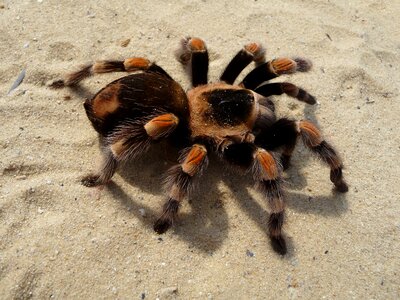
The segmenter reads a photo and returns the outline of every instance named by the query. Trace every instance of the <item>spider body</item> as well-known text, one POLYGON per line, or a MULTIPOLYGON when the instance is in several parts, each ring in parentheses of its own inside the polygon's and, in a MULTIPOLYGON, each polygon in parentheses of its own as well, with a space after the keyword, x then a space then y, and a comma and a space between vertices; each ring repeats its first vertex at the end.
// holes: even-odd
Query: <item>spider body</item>
POLYGON ((346 192, 348 188, 342 173, 343 164, 336 151, 322 136, 318 128, 308 120, 298 121, 276 117, 273 104, 267 96, 286 94, 308 104, 315 104, 315 98, 302 89, 290 83, 268 83, 269 80, 283 74, 308 71, 311 66, 309 61, 299 58, 280 58, 265 62, 264 49, 257 43, 248 44, 236 54, 216 83, 208 83, 208 53, 204 42, 197 38, 186 38, 177 52, 177 59, 187 68, 193 87, 187 92, 160 67, 144 58, 135 57, 121 61, 102 61, 86 66, 71 74, 65 80, 55 81, 54 87, 75 86, 83 79, 94 74, 118 71, 134 72, 109 84, 84 104, 88 118, 99 135, 103 156, 102 166, 96 173, 85 177, 81 182, 86 186, 96 186, 106 184, 114 174, 119 164, 146 151, 150 145, 164 138, 177 142, 184 146, 177 164, 168 170, 165 185, 167 197, 161 216, 154 225, 156 233, 164 233, 173 223, 176 218, 180 204, 187 195, 195 180, 207 166, 209 152, 213 151, 226 161, 249 170, 258 188, 267 200, 270 210, 268 226, 272 244, 277 252, 285 254, 287 250, 282 232, 285 206, 281 176, 282 170, 287 168, 298 138, 331 169, 330 178, 338 192, 346 192), (238 75, 251 61, 257 65, 239 84, 233 84, 238 75))

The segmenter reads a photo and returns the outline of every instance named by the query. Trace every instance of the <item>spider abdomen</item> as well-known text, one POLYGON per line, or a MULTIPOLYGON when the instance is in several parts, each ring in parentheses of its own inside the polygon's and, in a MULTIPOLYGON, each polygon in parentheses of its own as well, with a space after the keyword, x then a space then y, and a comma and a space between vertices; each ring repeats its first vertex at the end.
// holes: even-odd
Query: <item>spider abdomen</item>
POLYGON ((174 114, 180 119, 185 119, 189 116, 188 105, 188 101, 185 93, 179 84, 168 77, 155 72, 140 72, 116 80, 108 85, 97 93, 91 100, 87 100, 84 105, 89 119, 94 127, 101 135, 105 136, 115 129, 115 127, 126 122, 134 122, 154 116, 164 112, 169 112, 174 114))

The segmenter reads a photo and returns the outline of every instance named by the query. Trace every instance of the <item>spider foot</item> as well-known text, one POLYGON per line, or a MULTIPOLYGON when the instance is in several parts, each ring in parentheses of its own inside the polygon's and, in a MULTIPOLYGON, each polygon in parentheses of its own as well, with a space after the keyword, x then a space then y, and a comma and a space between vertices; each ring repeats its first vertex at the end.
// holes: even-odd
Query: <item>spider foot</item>
POLYGON ((176 200, 170 198, 167 201, 164 205, 163 213, 155 223, 153 228, 155 232, 159 233, 157 234, 162 234, 166 232, 173 224, 177 214, 179 206, 179 202, 176 200))
POLYGON ((312 67, 312 62, 308 59, 296 57, 294 60, 295 61, 297 65, 296 70, 300 72, 305 72, 309 71, 312 67))
POLYGON ((166 232, 172 225, 172 221, 169 219, 161 217, 155 223, 153 227, 154 231, 159 234, 162 234, 166 232))
POLYGON ((281 236, 274 237, 272 236, 270 237, 271 241, 271 244, 274 251, 281 255, 283 255, 287 254, 287 248, 285 239, 281 236))
POLYGON ((344 193, 348 192, 348 188, 349 189, 347 184, 343 181, 342 182, 335 184, 335 190, 340 193, 344 193))
POLYGON ((342 168, 340 167, 336 169, 331 169, 330 178, 335 187, 335 189, 337 192, 344 193, 348 192, 348 186, 343 177, 342 170, 342 168))
POLYGON ((47 82, 47 86, 53 89, 59 89, 65 87, 65 83, 64 80, 60 79, 56 80, 54 80, 47 82))
POLYGON ((99 183, 99 178, 100 176, 91 174, 91 175, 86 176, 81 180, 81 184, 87 187, 93 187, 101 185, 100 181, 99 183))

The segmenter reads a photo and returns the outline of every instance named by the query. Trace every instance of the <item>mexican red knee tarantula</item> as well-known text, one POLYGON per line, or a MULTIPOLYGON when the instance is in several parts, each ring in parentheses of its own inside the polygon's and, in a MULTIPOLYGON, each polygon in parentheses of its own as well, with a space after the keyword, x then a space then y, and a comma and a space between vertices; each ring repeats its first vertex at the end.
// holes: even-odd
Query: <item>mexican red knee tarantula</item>
POLYGON ((177 54, 178 60, 188 68, 193 87, 187 93, 160 67, 144 58, 135 57, 120 61, 101 61, 86 66, 53 84, 54 87, 73 86, 85 78, 94 74, 120 71, 133 73, 110 83, 84 104, 88 118, 99 135, 103 153, 103 164, 96 174, 85 177, 82 181, 83 185, 90 187, 106 184, 114 174, 119 163, 134 157, 147 150, 151 144, 165 138, 185 146, 177 164, 168 170, 166 181, 167 198, 161 215, 154 225, 154 230, 161 235, 174 223, 181 203, 193 185, 193 180, 201 174, 208 164, 207 154, 213 150, 228 162, 249 169, 259 190, 263 193, 270 208, 268 227, 271 240, 275 250, 282 254, 286 253, 286 244, 282 234, 285 204, 280 173, 287 168, 298 137, 300 136, 306 146, 331 168, 330 179, 340 193, 349 190, 342 176, 342 162, 334 149, 322 136, 318 128, 308 120, 296 121, 284 118, 277 119, 274 110, 274 104, 266 97, 283 93, 309 104, 316 104, 315 98, 299 87, 287 82, 266 83, 271 79, 284 74, 309 71, 311 63, 304 59, 277 58, 265 63, 265 52, 259 43, 250 43, 238 52, 228 65, 216 83, 208 83, 208 52, 205 44, 200 38, 185 38, 177 54), (253 61, 257 66, 238 84, 233 84, 241 71, 253 61), (278 149, 280 156, 274 153, 278 149))

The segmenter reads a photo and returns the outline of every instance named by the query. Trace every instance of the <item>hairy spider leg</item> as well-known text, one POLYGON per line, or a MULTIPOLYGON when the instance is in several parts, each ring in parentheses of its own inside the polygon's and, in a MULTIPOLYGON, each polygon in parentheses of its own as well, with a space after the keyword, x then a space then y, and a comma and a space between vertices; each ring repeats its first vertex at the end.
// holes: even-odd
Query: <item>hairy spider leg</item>
POLYGON ((255 92, 262 95, 266 97, 273 95, 281 95, 284 93, 289 96, 297 99, 302 102, 304 102, 311 105, 316 104, 316 100, 314 96, 313 96, 303 89, 291 83, 285 82, 279 82, 275 83, 271 83, 262 85, 255 89, 255 92))
POLYGON ((152 142, 168 136, 174 131, 178 124, 179 120, 174 114, 168 113, 155 116, 149 120, 148 118, 138 121, 127 121, 121 124, 109 135, 101 139, 103 157, 100 169, 96 175, 89 175, 82 179, 82 184, 88 187, 102 185, 106 184, 114 174, 119 163, 136 156, 144 152, 148 149, 152 142))
POLYGON ((313 123, 309 121, 304 120, 297 122, 297 129, 305 145, 325 163, 330 167, 330 179, 335 186, 337 191, 343 193, 348 191, 348 185, 344 180, 342 172, 343 164, 335 149, 327 142, 323 138, 319 130, 313 123))
POLYGON ((268 223, 268 228, 271 241, 274 250, 280 254, 284 255, 287 251, 286 243, 282 234, 282 228, 284 221, 284 216, 285 206, 281 175, 281 166, 278 159, 275 154, 263 148, 257 146, 251 143, 239 143, 230 145, 223 153, 224 159, 233 164, 249 170, 255 180, 257 189, 262 193, 268 202, 270 210, 270 215, 268 223))
POLYGON ((251 71, 243 80, 241 84, 246 88, 254 90, 261 84, 272 79, 284 74, 292 74, 298 71, 303 72, 309 71, 312 65, 310 61, 300 58, 291 59, 289 58, 277 58, 260 65, 251 71))
POLYGON ((156 72, 171 78, 167 73, 167 72, 157 65, 151 62, 147 59, 142 57, 132 57, 122 61, 112 60, 108 60, 98 61, 94 63, 83 66, 77 71, 71 73, 66 76, 65 79, 58 80, 53 82, 50 86, 54 88, 61 88, 66 86, 71 87, 75 86, 81 81, 86 78, 90 77, 96 74, 108 73, 115 72, 133 72, 141 70, 146 70, 156 72))
POLYGON ((154 225, 154 229, 157 233, 161 234, 167 231, 173 224, 177 216, 178 210, 181 203, 185 196, 189 193, 193 186, 193 182, 196 177, 201 174, 208 164, 207 152, 206 147, 200 144, 195 144, 190 147, 183 150, 179 159, 179 163, 168 170, 167 176, 165 182, 165 188, 168 193, 168 200, 164 203, 163 211, 161 215, 154 225))
POLYGON ((229 84, 233 84, 236 79, 246 66, 247 66, 254 61, 257 65, 261 64, 265 62, 265 50, 261 44, 253 42, 246 45, 241 49, 229 63, 220 77, 220 80, 225 82, 229 84))
POLYGON ((208 74, 209 60, 208 51, 205 42, 201 39, 188 37, 181 40, 181 44, 179 49, 175 53, 176 57, 180 63, 187 67, 186 69, 192 82, 192 86, 194 87, 208 83, 208 74))
POLYGON ((284 221, 284 215, 285 207, 281 176, 281 168, 277 160, 272 153, 262 148, 256 148, 253 153, 253 158, 252 173, 257 187, 267 200, 270 210, 270 215, 268 225, 269 233, 274 250, 283 255, 287 253, 286 243, 282 235, 282 228, 284 221))
POLYGON ((291 74, 297 71, 302 72, 308 71, 312 66, 310 61, 300 58, 291 59, 289 58, 278 58, 259 65, 259 66, 254 69, 245 77, 241 83, 242 86, 246 88, 251 89, 260 94, 267 97, 273 95, 280 95, 284 93, 301 101, 310 104, 315 104, 316 102, 315 98, 303 89, 298 87, 293 84, 286 82, 282 83, 262 84, 272 79, 284 74, 291 74))
POLYGON ((307 148, 326 164, 330 167, 330 180, 335 186, 336 190, 343 193, 348 191, 348 186, 343 177, 343 163, 333 146, 324 140, 320 131, 312 122, 304 120, 302 121, 295 121, 283 118, 282 118, 268 128, 261 131, 255 138, 255 144, 270 150, 274 150, 280 147, 283 147, 281 162, 284 169, 288 168, 290 164, 290 160, 297 141, 298 136, 301 136, 303 142, 307 148))

